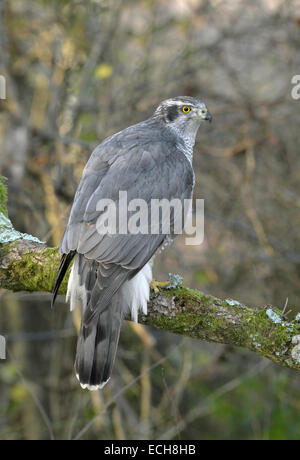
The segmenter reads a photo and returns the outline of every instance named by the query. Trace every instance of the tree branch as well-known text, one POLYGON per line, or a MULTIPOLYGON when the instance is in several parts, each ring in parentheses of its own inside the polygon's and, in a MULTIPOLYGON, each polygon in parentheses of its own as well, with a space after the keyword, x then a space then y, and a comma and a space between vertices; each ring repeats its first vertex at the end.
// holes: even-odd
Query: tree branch
MULTIPOLYGON (((170 288, 161 289, 158 295, 153 294, 148 306, 148 316, 139 316, 139 322, 146 325, 151 325, 170 332, 209 342, 217 342, 246 348, 283 366, 300 370, 300 334, 299 313, 293 321, 287 321, 283 314, 277 309, 269 306, 260 308, 250 307, 230 299, 223 300, 196 290, 192 290, 180 285, 170 288)), ((20 234, 14 230, 7 216, 5 187, 0 179, 0 288, 16 291, 42 291, 51 292, 60 258, 57 248, 50 248, 29 235, 20 234)), ((61 286, 59 293, 63 295, 66 291, 68 274, 61 286)))

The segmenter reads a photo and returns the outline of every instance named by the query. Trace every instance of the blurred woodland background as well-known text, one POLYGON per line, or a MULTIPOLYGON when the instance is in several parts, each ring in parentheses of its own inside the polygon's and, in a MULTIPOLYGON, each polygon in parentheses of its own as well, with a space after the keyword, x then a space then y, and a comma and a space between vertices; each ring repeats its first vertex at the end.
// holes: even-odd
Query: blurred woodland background
MULTIPOLYGON (((8 98, 0 101, 0 173, 8 178, 10 217, 18 230, 30 233, 53 246, 59 244, 82 170, 93 148, 107 136, 150 116, 160 100, 179 95, 192 95, 205 101, 213 115, 213 123, 200 129, 194 155, 194 166, 197 176, 195 197, 205 199, 205 242, 199 247, 185 246, 183 237, 156 259, 155 279, 166 279, 169 271, 182 274, 187 285, 221 297, 237 299, 247 304, 260 306, 272 304, 282 308, 289 297, 289 310, 300 308, 300 157, 299 116, 300 102, 291 98, 291 77, 300 73, 300 0, 139 0, 0 0, 0 74, 6 77, 8 98)), ((300 374, 270 363, 247 351, 226 346, 203 343, 146 327, 125 323, 122 329, 118 355, 111 383, 101 392, 91 394, 81 389, 75 379, 73 366, 76 346, 74 319, 62 297, 53 312, 50 308, 48 294, 15 294, 2 290, 0 294, 0 333, 7 336, 9 357, 0 363, 0 439, 300 439, 300 374)))

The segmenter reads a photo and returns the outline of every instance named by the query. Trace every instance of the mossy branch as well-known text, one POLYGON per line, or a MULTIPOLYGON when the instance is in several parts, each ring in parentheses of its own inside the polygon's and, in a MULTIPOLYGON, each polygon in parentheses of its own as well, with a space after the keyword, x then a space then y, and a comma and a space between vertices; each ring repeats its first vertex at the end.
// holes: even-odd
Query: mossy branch
MULTIPOLYGON (((175 287, 161 289, 157 295, 153 294, 148 306, 148 315, 139 317, 139 322, 146 325, 151 325, 164 330, 205 341, 223 343, 246 348, 283 366, 300 370, 300 333, 299 314, 293 321, 288 321, 278 309, 269 306, 260 308, 250 307, 230 299, 223 300, 196 290, 192 290, 180 285, 175 287)), ((27 235, 27 237, 0 244, 0 288, 16 291, 42 291, 51 292, 60 258, 57 248, 48 248, 27 235)), ((67 275, 60 289, 61 294, 66 293, 67 275)), ((0 220, 0 242, 3 228, 0 220)), ((0 187, 0 200, 2 196, 0 187)), ((0 206, 4 204, 1 200, 0 206)))

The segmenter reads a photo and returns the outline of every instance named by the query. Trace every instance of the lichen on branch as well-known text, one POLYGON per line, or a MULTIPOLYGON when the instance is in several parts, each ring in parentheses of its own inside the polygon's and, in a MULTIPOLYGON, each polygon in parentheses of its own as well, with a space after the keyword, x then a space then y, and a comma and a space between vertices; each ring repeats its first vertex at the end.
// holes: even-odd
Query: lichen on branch
POLYGON ((0 176, 0 244, 10 243, 14 241, 22 239, 38 243, 43 243, 39 239, 28 234, 19 232, 15 230, 11 221, 8 216, 7 209, 7 193, 6 188, 4 182, 4 178, 0 176))
POLYGON ((169 290, 165 289, 161 291, 159 295, 150 301, 148 317, 142 317, 142 324, 149 324, 168 331, 209 342, 223 343, 246 348, 283 366, 300 370, 300 353, 299 349, 300 325, 297 319, 289 321, 285 318, 281 311, 274 307, 269 306, 260 308, 247 306, 231 299, 220 299, 196 290, 183 287, 169 290), (272 310, 273 315, 269 315, 272 310))

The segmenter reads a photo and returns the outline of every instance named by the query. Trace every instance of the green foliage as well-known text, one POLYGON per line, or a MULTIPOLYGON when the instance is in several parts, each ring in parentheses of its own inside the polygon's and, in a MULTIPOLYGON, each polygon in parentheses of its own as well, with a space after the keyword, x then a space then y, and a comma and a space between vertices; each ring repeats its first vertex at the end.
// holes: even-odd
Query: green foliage
POLYGON ((8 217, 7 208, 7 190, 5 184, 5 178, 4 178, 0 176, 0 213, 2 213, 7 217, 8 217))

